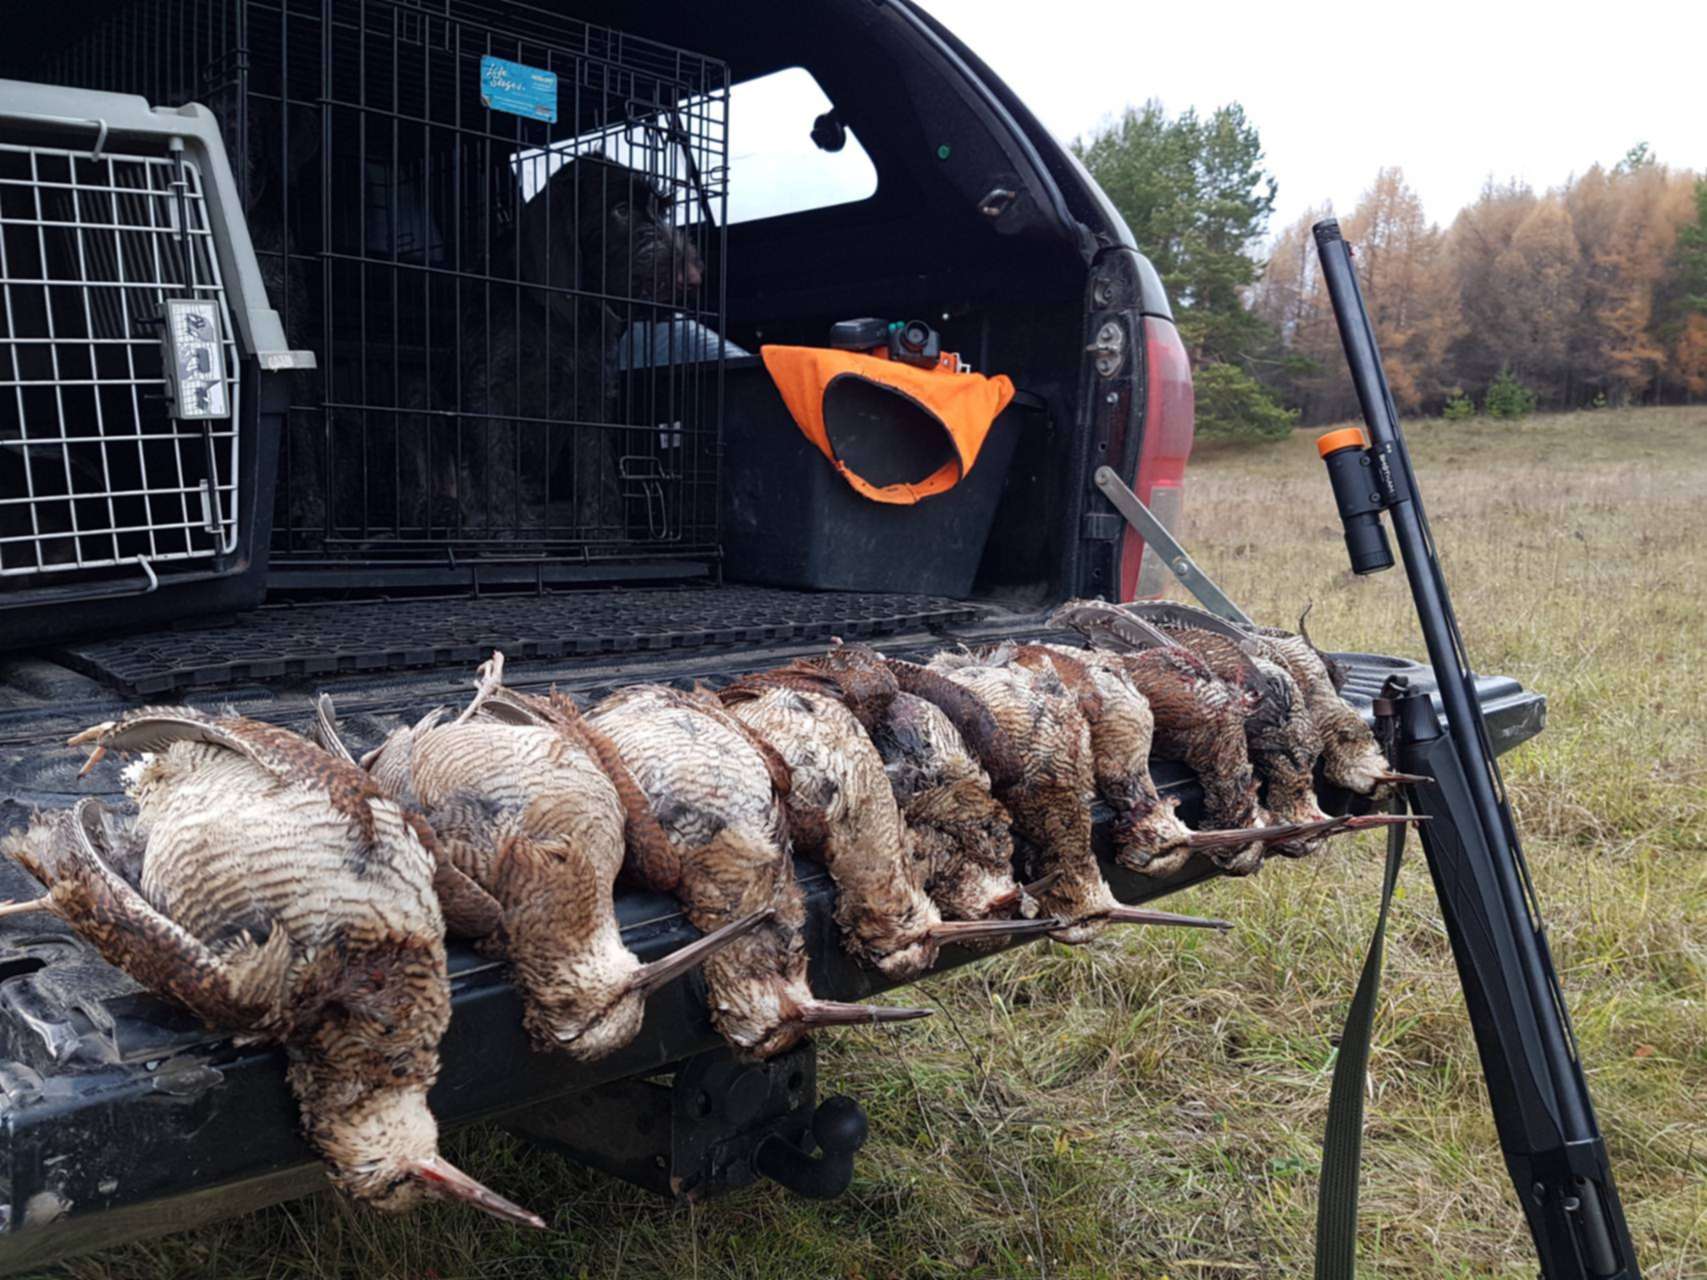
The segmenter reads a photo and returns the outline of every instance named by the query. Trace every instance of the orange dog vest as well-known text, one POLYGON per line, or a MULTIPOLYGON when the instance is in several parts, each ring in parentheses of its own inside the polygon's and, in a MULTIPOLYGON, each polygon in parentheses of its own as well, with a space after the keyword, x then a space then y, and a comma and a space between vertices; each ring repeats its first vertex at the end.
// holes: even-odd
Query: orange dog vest
POLYGON ((858 493, 874 501, 908 506, 952 488, 971 470, 992 425, 1015 393, 1008 377, 957 372, 940 366, 927 369, 863 353, 829 348, 762 346, 759 354, 800 430, 858 493), (824 400, 833 383, 848 377, 866 380, 908 399, 940 427, 955 456, 931 474, 915 481, 876 486, 858 475, 836 454, 825 419, 824 400))

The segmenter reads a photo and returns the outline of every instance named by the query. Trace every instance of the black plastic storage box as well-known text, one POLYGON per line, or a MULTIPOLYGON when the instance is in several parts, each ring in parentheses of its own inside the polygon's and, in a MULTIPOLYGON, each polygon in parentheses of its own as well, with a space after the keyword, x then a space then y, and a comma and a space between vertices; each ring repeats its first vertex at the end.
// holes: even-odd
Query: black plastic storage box
MULTIPOLYGON (((761 361, 754 357, 727 360, 725 376, 725 435, 723 512, 724 572, 729 580, 801 588, 859 591, 903 591, 959 598, 969 596, 1018 443, 1033 411, 1012 402, 994 424, 970 472, 950 490, 910 505, 883 504, 859 495, 798 428, 761 361)), ((896 459, 896 474, 882 475, 879 460, 858 461, 842 453, 861 475, 876 484, 923 475, 931 469, 935 439, 923 439, 913 456, 896 459)))
POLYGON ((263 595, 276 466, 290 370, 313 368, 312 355, 290 351, 266 296, 216 119, 202 106, 156 107, 141 98, 0 80, 0 392, 0 650, 31 646, 86 632, 254 607, 263 595))

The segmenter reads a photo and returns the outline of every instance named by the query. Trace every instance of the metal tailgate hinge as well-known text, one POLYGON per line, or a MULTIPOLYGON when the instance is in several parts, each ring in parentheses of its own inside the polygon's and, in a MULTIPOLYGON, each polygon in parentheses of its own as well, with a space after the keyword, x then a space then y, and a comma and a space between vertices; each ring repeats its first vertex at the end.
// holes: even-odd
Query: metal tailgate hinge
POLYGON ((1148 546, 1154 546, 1162 556, 1165 565, 1187 591, 1209 611, 1243 626, 1254 625, 1252 619, 1240 609, 1195 562, 1176 538, 1110 466, 1098 467, 1094 475, 1094 483, 1121 515, 1139 534, 1148 546))

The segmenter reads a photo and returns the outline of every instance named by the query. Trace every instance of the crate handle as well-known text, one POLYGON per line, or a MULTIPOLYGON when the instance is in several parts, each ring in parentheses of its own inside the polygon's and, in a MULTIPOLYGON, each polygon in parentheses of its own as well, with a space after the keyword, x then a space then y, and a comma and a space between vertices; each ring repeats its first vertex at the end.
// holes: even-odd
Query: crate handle
POLYGON ((104 118, 89 118, 69 117, 42 113, 5 111, 0 113, 7 119, 51 124, 92 126, 97 129, 97 137, 89 158, 96 163, 102 159, 102 154, 109 132, 109 126, 104 118))
POLYGON ((0 599, 0 612, 16 608, 37 607, 57 601, 84 601, 145 595, 153 592, 159 587, 159 580, 147 558, 139 558, 136 562, 145 576, 145 580, 140 586, 134 582, 111 583, 96 587, 78 584, 32 590, 23 599, 0 599))

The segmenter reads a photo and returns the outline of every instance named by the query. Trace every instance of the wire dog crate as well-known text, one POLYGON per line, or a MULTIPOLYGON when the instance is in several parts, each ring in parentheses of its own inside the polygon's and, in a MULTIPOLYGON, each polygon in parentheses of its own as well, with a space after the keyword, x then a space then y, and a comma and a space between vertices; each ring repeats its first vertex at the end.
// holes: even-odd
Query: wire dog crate
POLYGON ((280 461, 272 550, 274 567, 339 569, 378 584, 437 565, 454 575, 471 561, 569 565, 706 557, 717 549, 722 293, 709 279, 723 258, 728 70, 718 61, 505 0, 136 0, 119 6, 47 62, 54 78, 140 93, 156 101, 201 100, 224 121, 265 282, 292 343, 319 353, 319 372, 297 376, 280 461))
POLYGON ((257 449, 277 446, 282 405, 263 413, 257 397, 280 389, 278 370, 293 365, 246 239, 216 122, 203 108, 157 113, 139 99, 0 81, 0 647, 43 640, 116 617, 101 612, 114 597, 149 597, 127 604, 124 620, 259 603, 266 526, 254 508, 272 497, 255 462, 257 449))

